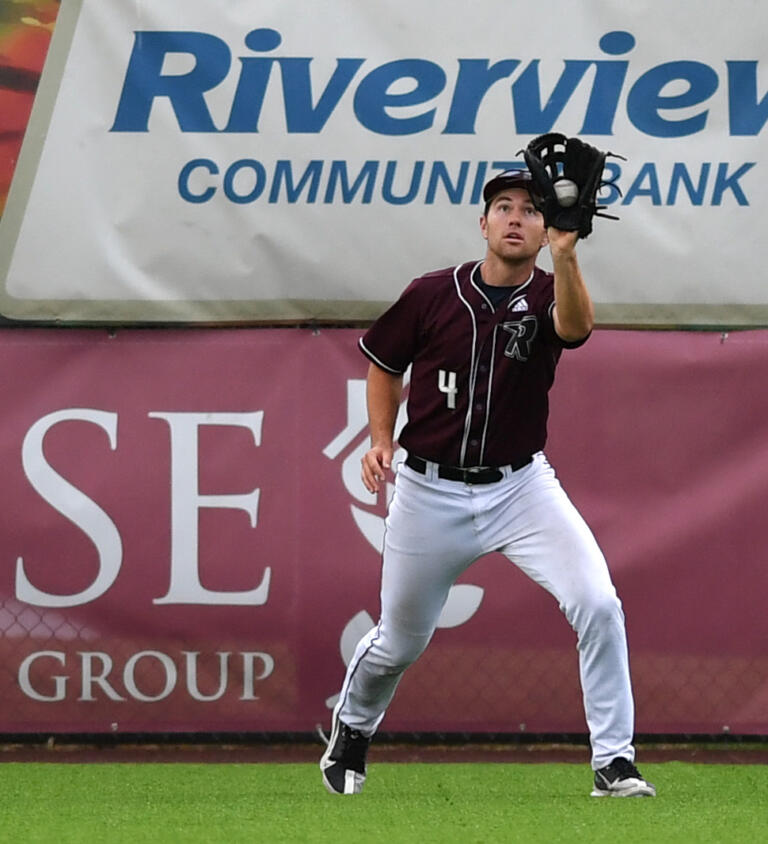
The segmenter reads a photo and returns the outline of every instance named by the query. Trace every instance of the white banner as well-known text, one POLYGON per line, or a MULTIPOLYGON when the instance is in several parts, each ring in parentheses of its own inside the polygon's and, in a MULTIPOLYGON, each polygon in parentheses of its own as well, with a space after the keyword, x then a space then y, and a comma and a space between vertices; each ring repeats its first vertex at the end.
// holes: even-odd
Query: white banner
POLYGON ((627 157, 608 164, 623 195, 609 188, 604 201, 621 221, 596 220, 594 233, 578 248, 602 324, 768 325, 768 287, 762 271, 768 257, 761 224, 768 216, 765 176, 768 74, 763 63, 768 10, 752 0, 732 0, 725 28, 717 0, 617 4, 603 0, 551 0, 544 16, 521 4, 491 0, 479 6, 453 0, 388 0, 387 4, 337 0, 319 3, 188 0, 64 0, 0 231, 0 312, 9 318, 75 321, 147 321, 362 320, 374 317, 415 275, 484 254, 477 222, 483 182, 522 158, 517 153, 534 136, 555 129, 627 157))

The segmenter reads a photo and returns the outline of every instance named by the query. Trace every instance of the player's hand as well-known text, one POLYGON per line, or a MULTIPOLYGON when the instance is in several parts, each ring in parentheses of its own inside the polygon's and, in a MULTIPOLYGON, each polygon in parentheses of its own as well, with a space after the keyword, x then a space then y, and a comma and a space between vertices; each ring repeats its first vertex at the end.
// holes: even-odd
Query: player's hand
POLYGON ((551 226, 547 230, 547 237, 553 258, 569 254, 574 251, 579 235, 577 231, 564 231, 551 226))
POLYGON ((388 447, 374 446, 364 455, 361 461, 362 465, 362 480, 367 490, 373 494, 377 494, 380 488, 380 484, 384 482, 386 477, 386 472, 390 469, 393 456, 393 447, 388 447))

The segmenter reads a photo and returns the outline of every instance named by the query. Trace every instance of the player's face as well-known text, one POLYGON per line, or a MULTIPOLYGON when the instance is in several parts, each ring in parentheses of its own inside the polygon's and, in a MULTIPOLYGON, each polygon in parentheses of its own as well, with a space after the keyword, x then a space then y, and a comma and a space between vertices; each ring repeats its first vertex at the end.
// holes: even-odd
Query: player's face
POLYGON ((488 244, 488 250, 502 259, 516 262, 529 260, 537 255, 540 250, 547 242, 547 235, 542 214, 534 207, 527 189, 514 188, 503 191, 494 197, 488 211, 480 220, 481 231, 488 244))

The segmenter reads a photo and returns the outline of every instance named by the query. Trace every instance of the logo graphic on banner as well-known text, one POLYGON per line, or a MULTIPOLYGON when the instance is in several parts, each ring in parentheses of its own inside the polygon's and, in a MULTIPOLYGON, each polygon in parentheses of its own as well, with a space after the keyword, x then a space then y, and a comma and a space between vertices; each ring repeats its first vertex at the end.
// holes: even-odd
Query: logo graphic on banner
POLYGON ((760 62, 768 13, 747 0, 736 0, 731 27, 719 27, 716 0, 665 7, 665 27, 639 9, 623 8, 607 28, 602 3, 553 0, 552 12, 570 24, 553 33, 542 20, 515 28, 508 5, 493 2, 478 11, 456 1, 392 2, 387 7, 282 3, 254 12, 250 5, 173 0, 63 0, 0 231, 0 313, 11 318, 122 322, 372 319, 417 273, 477 257, 483 248, 476 224, 484 182, 497 171, 521 164, 517 153, 533 136, 553 129, 577 135, 628 158, 608 165, 612 182, 601 200, 620 212, 621 225, 602 229, 580 251, 600 319, 617 324, 759 324, 768 320, 768 294, 761 278, 766 246, 756 234, 768 210, 768 197, 760 188, 768 104, 760 62), (691 48, 691 21, 702 29, 691 48), (430 37, 441 20, 441 39, 430 37))

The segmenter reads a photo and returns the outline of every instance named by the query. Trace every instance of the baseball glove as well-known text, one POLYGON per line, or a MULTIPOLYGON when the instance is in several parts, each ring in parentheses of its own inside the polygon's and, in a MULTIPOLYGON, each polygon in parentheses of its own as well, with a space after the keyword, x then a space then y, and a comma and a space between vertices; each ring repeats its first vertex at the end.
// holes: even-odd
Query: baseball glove
POLYGON ((619 218, 603 213, 605 206, 597 206, 597 194, 603 185, 611 184, 618 190, 615 184, 602 180, 605 161, 608 156, 623 157, 612 153, 604 152, 574 137, 569 138, 560 133, 551 132, 533 139, 522 152, 531 175, 537 196, 533 200, 544 217, 545 224, 564 231, 579 231, 579 238, 586 238, 592 231, 592 220, 595 215, 615 220, 619 218), (566 179, 574 184, 566 184, 566 179))

